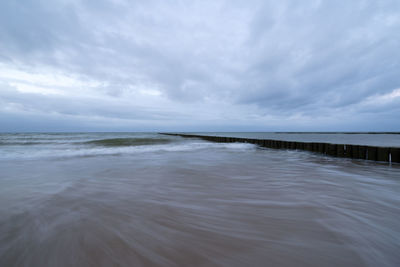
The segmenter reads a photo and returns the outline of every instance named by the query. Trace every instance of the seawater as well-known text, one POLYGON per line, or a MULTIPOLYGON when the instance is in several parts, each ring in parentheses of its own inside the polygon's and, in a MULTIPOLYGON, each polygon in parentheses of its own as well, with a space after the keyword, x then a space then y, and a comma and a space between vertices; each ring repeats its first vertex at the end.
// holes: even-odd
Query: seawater
POLYGON ((210 132, 206 133, 203 132, 195 134, 202 135, 233 137, 260 139, 264 139, 288 141, 307 142, 317 142, 339 144, 362 145, 386 147, 400 147, 400 133, 333 133, 325 132, 327 133, 297 132, 222 132, 210 132))
POLYGON ((261 148, 251 144, 231 143, 212 143, 201 140, 159 135, 154 133, 54 133, 29 134, 0 134, 0 266, 400 266, 400 165, 330 157, 303 151, 279 150, 261 148))

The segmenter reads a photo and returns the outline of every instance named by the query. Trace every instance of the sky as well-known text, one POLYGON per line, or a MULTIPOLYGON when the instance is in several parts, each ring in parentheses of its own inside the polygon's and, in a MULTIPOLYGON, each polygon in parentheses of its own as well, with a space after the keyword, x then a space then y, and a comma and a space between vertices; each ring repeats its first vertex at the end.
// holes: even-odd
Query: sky
POLYGON ((0 0, 0 132, 59 131, 400 131, 400 0, 363 0, 341 1, 305 0, 301 1, 237 0, 145 1, 111 0, 0 0))

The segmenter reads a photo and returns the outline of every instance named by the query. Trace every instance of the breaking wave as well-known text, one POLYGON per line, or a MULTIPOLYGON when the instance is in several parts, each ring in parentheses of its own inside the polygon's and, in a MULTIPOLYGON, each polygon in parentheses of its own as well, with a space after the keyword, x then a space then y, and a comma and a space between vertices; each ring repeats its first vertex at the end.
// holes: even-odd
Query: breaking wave
POLYGON ((112 147, 134 146, 153 145, 170 143, 172 141, 171 139, 159 138, 110 138, 112 139, 107 139, 93 140, 85 142, 86 144, 99 145, 99 146, 112 147))

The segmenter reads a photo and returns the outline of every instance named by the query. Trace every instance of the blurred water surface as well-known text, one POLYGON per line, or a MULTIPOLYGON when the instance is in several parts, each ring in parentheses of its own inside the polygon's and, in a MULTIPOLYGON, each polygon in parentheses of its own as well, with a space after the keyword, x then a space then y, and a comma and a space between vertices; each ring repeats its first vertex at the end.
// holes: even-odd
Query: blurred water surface
POLYGON ((308 152, 266 149, 249 144, 231 143, 226 144, 147 133, 79 133, 75 134, 0 134, 0 266, 286 266, 400 266, 400 166, 373 162, 326 157, 308 152))

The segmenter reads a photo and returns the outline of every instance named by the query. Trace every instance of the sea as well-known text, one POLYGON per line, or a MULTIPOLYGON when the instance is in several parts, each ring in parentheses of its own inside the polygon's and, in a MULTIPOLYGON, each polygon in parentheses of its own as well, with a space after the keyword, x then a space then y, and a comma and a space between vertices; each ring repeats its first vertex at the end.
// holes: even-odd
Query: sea
MULTIPOLYGON (((185 138, 154 133, 2 133, 0 137, 0 267, 26 266, 54 267, 63 266, 266 266, 400 266, 400 164, 332 157, 305 151, 269 149, 246 143, 215 143, 193 138, 185 138)), ((305 141, 392 146, 400 146, 399 134, 287 133, 202 133, 204 134, 284 140, 305 141)))

